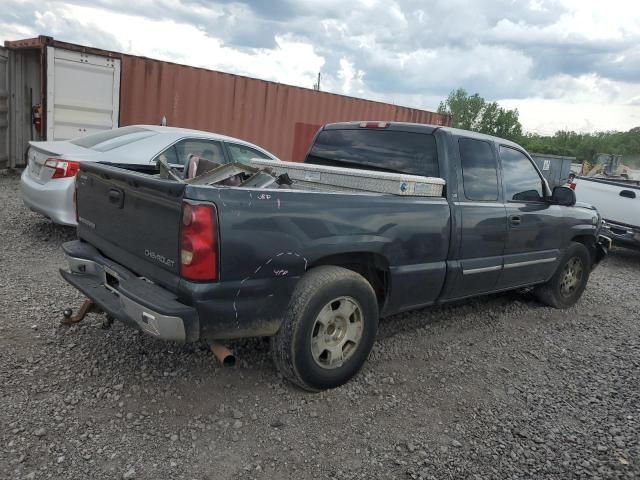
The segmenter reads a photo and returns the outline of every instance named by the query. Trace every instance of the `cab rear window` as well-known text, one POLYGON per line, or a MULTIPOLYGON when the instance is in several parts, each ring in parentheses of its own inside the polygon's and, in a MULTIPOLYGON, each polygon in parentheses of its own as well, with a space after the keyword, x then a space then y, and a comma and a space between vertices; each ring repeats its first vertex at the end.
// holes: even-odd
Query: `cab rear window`
POLYGON ((439 177, 439 172, 435 137, 430 134, 417 133, 377 129, 347 129, 343 130, 323 130, 317 137, 304 163, 352 168, 357 168, 434 177, 439 177))

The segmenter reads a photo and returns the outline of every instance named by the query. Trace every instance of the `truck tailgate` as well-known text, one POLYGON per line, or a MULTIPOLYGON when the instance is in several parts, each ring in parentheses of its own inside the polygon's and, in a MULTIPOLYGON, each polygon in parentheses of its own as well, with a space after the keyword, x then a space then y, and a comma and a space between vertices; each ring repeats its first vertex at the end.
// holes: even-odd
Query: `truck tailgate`
POLYGON ((78 237, 92 244, 105 256, 124 265, 137 274, 164 285, 176 287, 179 280, 179 231, 181 223, 181 200, 185 185, 103 164, 83 162, 77 178, 78 237))

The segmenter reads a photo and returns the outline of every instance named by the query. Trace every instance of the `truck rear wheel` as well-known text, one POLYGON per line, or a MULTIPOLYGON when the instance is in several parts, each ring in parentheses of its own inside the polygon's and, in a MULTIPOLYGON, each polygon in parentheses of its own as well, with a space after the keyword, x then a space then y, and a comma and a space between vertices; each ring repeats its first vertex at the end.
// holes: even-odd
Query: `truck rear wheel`
POLYGON ((279 331, 271 340, 272 357, 277 368, 286 379, 306 390, 315 391, 336 387, 345 383, 358 372, 368 357, 375 339, 378 323, 378 304, 374 290, 364 277, 353 271, 335 266, 320 266, 309 271, 297 285, 279 331))
POLYGON ((537 287, 534 291, 538 300, 547 305, 560 309, 568 308, 574 305, 580 298, 587 284, 591 268, 591 257, 589 251, 582 243, 572 242, 564 255, 556 272, 552 278, 546 283, 537 287))

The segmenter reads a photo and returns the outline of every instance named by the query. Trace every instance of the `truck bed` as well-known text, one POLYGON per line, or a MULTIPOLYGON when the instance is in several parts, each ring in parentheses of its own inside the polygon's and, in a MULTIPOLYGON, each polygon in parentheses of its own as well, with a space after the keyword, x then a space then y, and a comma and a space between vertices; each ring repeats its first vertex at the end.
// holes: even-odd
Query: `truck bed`
POLYGON ((640 228, 640 185, 634 181, 612 180, 600 178, 578 177, 575 181, 575 191, 577 200, 595 206, 604 219, 609 222, 640 228))
POLYGON ((283 189, 241 188, 216 185, 190 185, 106 165, 83 163, 78 178, 78 237, 95 247, 101 255, 128 268, 133 274, 159 285, 173 293, 179 301, 200 303, 198 310, 209 312, 216 321, 202 326, 203 335, 213 338, 227 338, 274 334, 284 303, 288 302, 294 286, 307 269, 336 255, 357 257, 366 254, 371 262, 392 278, 382 314, 390 314, 414 306, 431 304, 438 296, 444 282, 451 227, 449 205, 444 197, 421 197, 378 194, 367 192, 339 193, 283 189), (199 283, 182 279, 179 273, 181 209, 183 201, 212 203, 217 210, 218 278, 216 283, 199 283))
POLYGON ((614 179, 579 177, 575 179, 574 186, 577 200, 594 206, 603 218, 603 233, 612 239, 616 244, 634 248, 640 248, 640 186, 637 181, 629 181, 614 179))

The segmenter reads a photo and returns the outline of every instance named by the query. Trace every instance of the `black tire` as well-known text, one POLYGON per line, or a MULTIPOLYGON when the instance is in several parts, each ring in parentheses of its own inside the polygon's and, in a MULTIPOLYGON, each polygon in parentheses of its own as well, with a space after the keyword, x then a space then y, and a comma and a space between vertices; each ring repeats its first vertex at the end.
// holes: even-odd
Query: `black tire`
POLYGON ((587 248, 582 243, 572 242, 563 256, 556 272, 553 276, 547 283, 540 285, 535 288, 534 292, 539 301, 545 304, 558 309, 565 309, 571 307, 580 299, 588 282, 589 276, 592 266, 592 261, 591 256, 587 248), (576 281, 568 281, 567 279, 572 276, 571 271, 577 272, 577 265, 581 267, 581 273, 574 275, 576 281))
POLYGON ((375 340, 378 324, 378 305, 375 293, 368 281, 356 272, 336 266, 321 266, 308 271, 297 285, 285 314, 280 330, 271 339, 272 358, 279 372, 289 381, 308 391, 318 391, 337 387, 349 381, 361 368, 368 356, 375 340), (323 342, 328 338, 339 345, 331 344, 339 350, 334 365, 330 365, 334 360, 330 351, 326 350, 319 354, 318 339, 323 342), (346 340, 344 335, 338 340, 331 337, 329 331, 338 334, 338 330, 350 333, 350 337, 358 336, 357 341, 346 340), (323 324, 333 322, 341 324, 332 330, 323 324), (342 315, 343 304, 345 313, 354 308, 353 314, 342 315))

